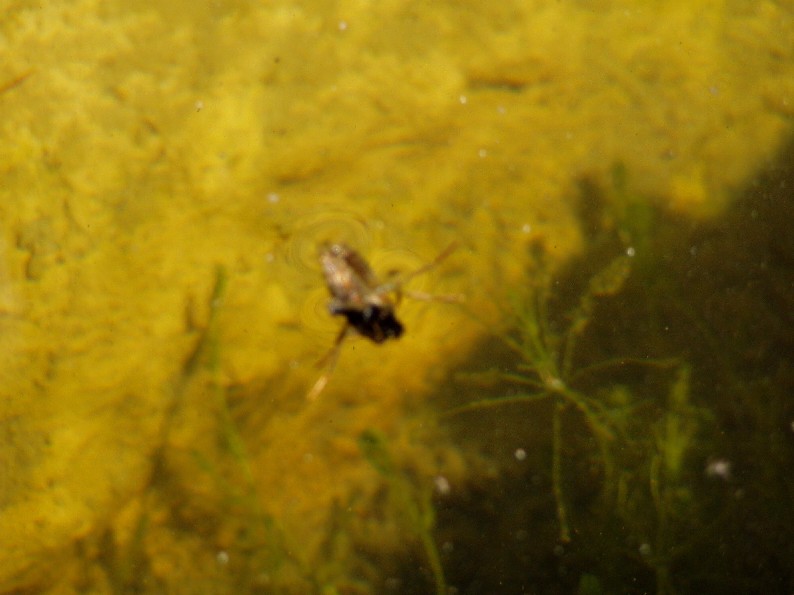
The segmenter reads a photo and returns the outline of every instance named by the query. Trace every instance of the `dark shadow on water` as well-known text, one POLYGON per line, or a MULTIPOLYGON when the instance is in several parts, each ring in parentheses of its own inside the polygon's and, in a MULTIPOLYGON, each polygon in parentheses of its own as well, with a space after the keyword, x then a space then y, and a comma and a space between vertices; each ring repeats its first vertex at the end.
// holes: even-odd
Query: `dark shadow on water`
MULTIPOLYGON (((575 350, 566 385, 604 409, 599 418, 613 434, 606 440, 608 455, 598 449, 590 420, 563 398, 505 404, 442 418, 465 452, 490 464, 467 486, 437 500, 437 540, 443 552, 445 572, 458 593, 794 593, 794 505, 794 164, 794 143, 748 185, 728 213, 714 221, 695 223, 650 206, 647 197, 632 197, 625 189, 625 173, 619 167, 611 184, 581 183, 581 221, 592 248, 551 283, 545 320, 551 333, 562 334, 591 279, 614 257, 633 247, 630 273, 618 292, 597 296, 575 350), (560 407, 559 471, 556 486, 552 469, 554 403, 560 407), (561 539, 559 502, 562 498, 570 526, 570 539, 561 539)), ((469 370, 450 378, 448 390, 439 397, 447 408, 529 392, 506 379, 485 383, 472 382, 469 370)), ((514 372, 522 359, 495 337, 473 356, 477 371, 514 372)))

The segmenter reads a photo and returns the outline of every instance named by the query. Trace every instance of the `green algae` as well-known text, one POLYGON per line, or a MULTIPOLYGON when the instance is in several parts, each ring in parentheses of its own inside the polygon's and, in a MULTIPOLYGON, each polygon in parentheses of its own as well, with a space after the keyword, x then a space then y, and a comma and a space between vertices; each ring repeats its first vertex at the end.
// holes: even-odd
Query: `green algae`
MULTIPOLYGON (((762 2, 735 12, 725 3, 672 3, 653 13, 617 4, 556 3, 438 4, 417 7, 394 1, 362 6, 342 3, 142 2, 133 7, 94 0, 41 3, 13 0, 0 21, 0 108, 0 311, 2 476, 0 480, 0 590, 109 591, 112 584, 153 591, 191 587, 277 589, 375 592, 382 574, 359 551, 378 552, 380 544, 354 536, 357 520, 347 510, 367 510, 377 490, 355 439, 369 428, 380 428, 395 453, 410 452, 423 476, 438 473, 436 460, 459 460, 458 446, 441 435, 406 449, 401 428, 430 397, 444 390, 444 372, 468 360, 484 332, 463 314, 405 304, 406 340, 378 351, 354 343, 327 398, 311 408, 300 399, 317 374, 312 365, 335 331, 322 306, 324 290, 310 257, 318 242, 343 236, 372 258, 414 264, 459 237, 464 248, 428 289, 438 293, 465 291, 488 329, 511 324, 492 304, 522 291, 531 259, 525 249, 537 245, 553 270, 585 248, 570 199, 581 175, 610 181, 615 160, 631 173, 604 193, 634 200, 615 220, 636 249, 634 272, 652 248, 640 243, 658 220, 639 217, 648 196, 687 215, 717 214, 791 128, 790 18, 781 3, 762 2), (209 307, 217 263, 227 270, 222 312, 209 307), (107 567, 114 554, 131 562, 115 575, 107 567)), ((580 319, 567 348, 548 340, 565 335, 556 321, 541 345, 546 379, 563 378, 569 392, 541 398, 564 406, 552 419, 554 485, 575 530, 570 468, 573 452, 601 452, 575 441, 581 414, 606 448, 620 440, 638 391, 635 382, 606 382, 620 349, 588 354, 592 336, 601 334, 603 297, 565 309, 580 319)), ((727 339, 698 318, 680 297, 670 307, 695 326, 717 354, 727 339)), ((480 472, 458 463, 448 475, 455 486, 477 481, 480 472)), ((403 533, 387 532, 383 551, 399 551, 403 533)), ((726 356, 721 375, 750 382, 726 356)), ((689 385, 697 402, 702 371, 693 364, 689 385)), ((689 437, 689 432, 658 429, 659 436, 689 437)), ((680 447, 666 454, 671 462, 687 458, 680 447)), ((756 388, 775 397, 775 379, 756 388)), ((639 473, 617 485, 637 486, 639 473)), ((516 370, 523 383, 532 370, 516 370)), ((767 428, 760 412, 751 419, 767 428)))
POLYGON ((395 507, 399 514, 405 517, 407 530, 418 538, 421 544, 432 574, 436 595, 443 595, 448 592, 440 555, 433 533, 435 519, 431 497, 432 489, 420 489, 402 473, 393 460, 384 436, 370 429, 359 436, 359 445, 364 456, 387 482, 395 500, 395 507))

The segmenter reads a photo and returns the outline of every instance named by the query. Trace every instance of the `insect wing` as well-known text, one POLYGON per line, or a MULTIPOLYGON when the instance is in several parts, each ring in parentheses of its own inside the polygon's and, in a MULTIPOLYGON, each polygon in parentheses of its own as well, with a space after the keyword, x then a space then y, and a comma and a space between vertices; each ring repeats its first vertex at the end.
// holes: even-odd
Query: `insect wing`
POLYGON ((377 279, 367 263, 359 254, 344 244, 331 244, 324 247, 320 255, 320 259, 327 286, 333 298, 330 307, 331 312, 335 314, 346 310, 365 309, 368 299, 377 283, 377 279))

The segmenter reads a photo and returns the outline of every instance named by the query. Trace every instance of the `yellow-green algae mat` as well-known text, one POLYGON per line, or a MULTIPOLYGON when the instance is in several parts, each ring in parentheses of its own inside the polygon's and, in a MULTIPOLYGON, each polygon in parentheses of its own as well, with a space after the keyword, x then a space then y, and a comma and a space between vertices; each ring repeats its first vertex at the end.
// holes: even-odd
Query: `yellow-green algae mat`
POLYGON ((539 246, 558 264, 582 248, 570 200, 582 175, 598 179, 617 162, 630 171, 634 192, 663 198, 669 207, 698 218, 715 214, 789 134, 794 102, 791 6, 784 3, 555 1, 451 2, 167 2, 124 3, 82 0, 41 3, 11 0, 0 19, 0 592, 34 588, 70 592, 88 584, 100 592, 134 579, 106 570, 108 542, 120 552, 144 550, 151 575, 177 592, 211 576, 222 583, 223 537, 214 550, 186 531, 182 536, 161 529, 169 508, 184 506, 197 519, 224 515, 215 466, 206 454, 225 441, 257 513, 297 563, 277 587, 301 591, 311 569, 327 569, 309 585, 332 590, 345 582, 323 558, 338 506, 358 501, 362 524, 377 536, 372 546, 399 553, 404 536, 398 528, 366 516, 366 503, 383 480, 362 455, 356 440, 364 430, 377 429, 420 475, 464 482, 468 470, 442 432, 417 432, 418 414, 449 368, 466 360, 467 350, 485 331, 466 310, 498 328, 495 303, 521 279, 528 245, 539 246), (326 295, 314 257, 322 240, 347 240, 380 271, 416 269, 455 239, 460 247, 439 269, 415 281, 415 290, 467 294, 466 308, 404 301, 399 310, 407 335, 382 347, 351 340, 327 389, 314 404, 303 400, 339 325, 324 310, 326 295), (174 491, 190 498, 186 504, 161 501, 174 491), (225 279, 222 299, 214 294, 221 270, 225 279), (154 482, 169 487, 152 498, 154 482))

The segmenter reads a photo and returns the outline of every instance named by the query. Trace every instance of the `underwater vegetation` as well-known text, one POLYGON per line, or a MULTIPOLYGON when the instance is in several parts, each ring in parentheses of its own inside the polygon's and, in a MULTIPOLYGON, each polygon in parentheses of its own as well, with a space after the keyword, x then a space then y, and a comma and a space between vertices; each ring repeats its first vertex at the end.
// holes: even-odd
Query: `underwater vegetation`
POLYGON ((436 595, 443 595, 447 593, 447 587, 439 551, 434 539, 433 532, 435 520, 431 488, 423 490, 412 483, 408 477, 398 468, 389 450, 386 437, 374 430, 369 430, 362 433, 359 438, 359 446, 365 457, 387 482, 395 502, 396 508, 404 518, 407 530, 415 535, 421 544, 433 577, 436 595))
POLYGON ((507 330, 484 345, 480 370, 459 372, 453 383, 466 400, 452 405, 443 418, 475 452, 486 453, 499 467, 497 479, 477 481, 437 511, 439 532, 458 545, 446 567, 449 582, 465 592, 488 592, 495 587, 536 592, 623 593, 723 592, 727 589, 757 592, 785 592, 792 587, 791 546, 782 544, 778 521, 782 514, 790 524, 794 481, 774 470, 790 468, 794 458, 791 443, 793 408, 784 396, 793 383, 780 346, 792 344, 790 287, 794 279, 794 246, 775 213, 791 213, 794 207, 778 176, 793 179, 791 152, 769 180, 754 188, 720 221, 696 224, 680 220, 627 191, 627 171, 616 165, 608 185, 583 180, 581 219, 588 241, 587 253, 565 271, 550 272, 537 252, 525 287, 503 307, 507 330), (467 539, 489 526, 488 542, 496 551, 478 558, 476 542, 467 539))
POLYGON ((615 506, 625 512, 638 505, 637 481, 647 486, 657 514, 655 526, 651 528, 653 548, 645 543, 646 560, 658 577, 657 592, 665 592, 671 546, 666 535, 669 517, 679 505, 675 490, 680 489, 681 473, 697 429, 698 411, 689 404, 689 367, 671 358, 613 357, 580 367, 576 365, 576 345, 584 336, 596 309, 597 300, 620 294, 631 272, 631 255, 619 255, 592 276, 574 308, 566 314, 567 327, 557 330, 549 314, 549 292, 553 285, 551 276, 542 272, 536 275, 526 294, 513 294, 508 311, 516 332, 499 337, 520 358, 513 371, 469 375, 469 380, 490 380, 521 387, 509 396, 475 400, 451 410, 448 415, 505 407, 532 406, 540 401, 550 401, 550 473, 560 544, 572 542, 571 514, 566 487, 565 441, 572 431, 566 422, 573 414, 581 418, 594 442, 601 470, 601 497, 604 506, 615 506), (626 369, 632 367, 653 369, 654 373, 665 372, 670 376, 668 407, 656 422, 649 422, 651 431, 635 426, 642 409, 652 407, 648 395, 632 391, 626 384, 611 384, 593 379, 605 377, 612 368, 626 369), (645 453, 645 457, 634 461, 631 469, 626 467, 626 452, 645 453))
MULTIPOLYGON (((252 434, 247 408, 239 411, 222 376, 222 326, 229 275, 225 267, 217 267, 206 302, 198 306, 204 323, 197 323, 194 347, 184 362, 181 375, 174 380, 172 406, 160 436, 161 443, 146 491, 94 544, 84 546, 87 565, 98 560, 102 573, 86 569, 84 584, 96 587, 104 576, 103 591, 119 593, 173 592, 362 594, 380 592, 383 584, 392 592, 448 593, 440 553, 434 538, 433 484, 404 466, 384 432, 367 428, 354 442, 362 468, 372 472, 374 501, 359 489, 337 500, 322 534, 312 543, 291 534, 282 517, 267 509, 272 493, 258 476, 256 450, 261 439, 252 434), (383 553, 372 547, 371 541, 391 544, 383 553), (399 543, 397 553, 388 549, 399 543)), ((307 489, 320 490, 323 486, 315 485, 307 489)))
POLYGON ((589 242, 586 254, 564 270, 552 271, 534 246, 525 286, 512 292, 502 307, 506 323, 432 400, 437 410, 423 422, 440 424, 471 463, 467 476, 440 495, 425 475, 405 464, 403 446, 375 427, 353 434, 348 455, 360 461, 362 479, 351 492, 340 492, 324 533, 311 543, 268 506, 276 490, 261 479, 262 425, 222 378, 224 307, 230 274, 218 267, 196 315, 193 349, 173 383, 172 404, 148 487, 95 542, 80 543, 86 559, 100 562, 104 580, 88 565, 80 586, 114 593, 187 592, 198 584, 215 593, 581 593, 789 593, 794 587, 792 527, 794 436, 794 376, 786 356, 794 347, 794 238, 785 225, 794 218, 794 202, 784 189, 794 186, 794 148, 720 220, 697 224, 675 218, 627 189, 627 172, 617 166, 608 185, 585 180, 581 186, 581 221, 589 242), (392 545, 380 552, 373 544, 381 541, 392 545))
POLYGON ((218 265, 206 306, 206 322, 198 331, 193 349, 183 364, 182 375, 174 381, 172 406, 162 431, 161 445, 146 494, 102 539, 102 561, 112 593, 159 592, 189 592, 199 584, 213 592, 255 592, 272 587, 287 566, 298 578, 290 577, 293 585, 311 575, 298 558, 288 553, 291 545, 277 523, 263 508, 261 495, 255 481, 251 458, 231 409, 220 371, 222 352, 219 315, 223 308, 228 280, 227 269, 218 265), (197 441, 183 450, 171 434, 179 434, 184 414, 199 406, 205 418, 206 441, 197 441), (192 475, 193 483, 188 487, 183 482, 186 468, 192 475))

